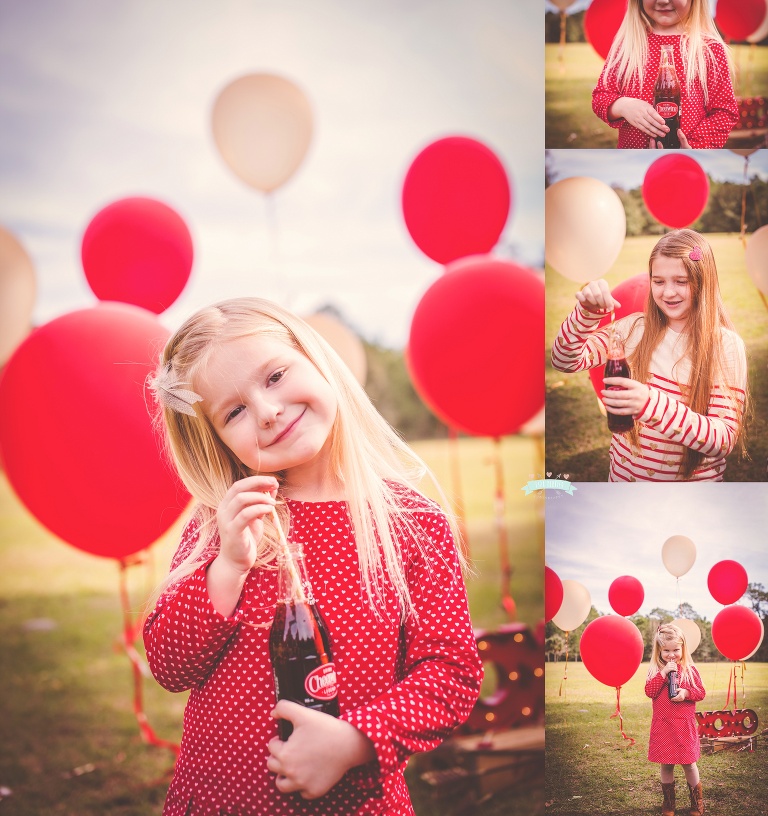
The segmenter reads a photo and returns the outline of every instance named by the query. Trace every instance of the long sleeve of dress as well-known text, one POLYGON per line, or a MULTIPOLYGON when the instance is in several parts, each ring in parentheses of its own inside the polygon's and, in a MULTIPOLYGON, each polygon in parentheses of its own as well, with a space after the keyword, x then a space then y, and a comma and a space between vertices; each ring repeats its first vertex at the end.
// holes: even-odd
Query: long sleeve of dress
POLYGON ((739 123, 739 112, 731 81, 727 58, 722 44, 714 41, 710 46, 713 62, 708 73, 708 99, 705 108, 705 116, 686 134, 691 148, 723 148, 731 131, 739 123))
POLYGON ((646 680, 645 687, 645 692, 646 696, 652 699, 656 698, 668 685, 668 681, 666 677, 662 676, 660 672, 658 672, 646 680))
POLYGON ((686 699, 695 703, 701 701, 705 698, 706 692, 700 674, 695 666, 691 666, 688 671, 687 677, 679 679, 678 686, 687 692, 686 699))
POLYGON ((409 574, 410 590, 419 618, 404 623, 401 631, 402 679, 372 701, 346 713, 342 717, 368 736, 374 744, 381 772, 386 774, 396 769, 410 754, 435 747, 459 724, 468 717, 477 699, 482 675, 482 668, 469 616, 466 593, 450 529, 442 513, 423 513, 419 516, 434 541, 434 549, 427 558, 420 554, 415 555, 409 574))
MULTIPOLYGON (((243 609, 239 607, 232 616, 227 618, 215 610, 208 594, 206 582, 206 571, 211 559, 209 558, 191 574, 163 594, 145 623, 144 632, 145 647, 150 668, 157 681, 170 692, 181 692, 204 683, 231 639, 243 617, 243 609)), ((193 520, 186 526, 171 568, 176 567, 196 543, 199 533, 198 524, 193 520)))

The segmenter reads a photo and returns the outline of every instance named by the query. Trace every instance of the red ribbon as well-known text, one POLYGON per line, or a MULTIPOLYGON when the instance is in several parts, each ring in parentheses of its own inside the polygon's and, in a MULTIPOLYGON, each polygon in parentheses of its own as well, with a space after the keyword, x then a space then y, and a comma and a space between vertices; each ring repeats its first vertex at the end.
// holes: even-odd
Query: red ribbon
POLYGON ((617 698, 617 704, 616 711, 609 717, 612 718, 619 717, 620 729, 621 734, 624 739, 630 742, 630 745, 634 745, 636 741, 632 738, 626 735, 623 729, 623 716, 621 712, 620 705, 620 686, 616 686, 617 698))
POLYGON ((122 645, 132 665, 134 684, 134 691, 133 708, 143 740, 148 744, 165 748, 172 751, 178 756, 180 746, 176 743, 158 738, 148 721, 144 711, 143 702, 143 675, 148 669, 136 649, 135 644, 141 635, 143 627, 143 620, 134 618, 131 612, 126 573, 129 566, 141 562, 137 560, 130 561, 123 559, 119 561, 120 575, 119 587, 123 617, 122 645))
POLYGON ((505 501, 503 471, 503 462, 501 454, 501 439, 497 436, 494 440, 494 462, 496 478, 496 487, 494 505, 499 547, 502 605, 511 621, 516 620, 516 605, 510 591, 510 583, 512 572, 509 557, 507 532, 505 520, 505 501))
MULTIPOLYGON (((566 639, 566 656, 564 668, 564 673, 563 678, 561 682, 558 696, 563 696, 564 686, 567 680, 567 666, 569 650, 569 631, 565 631, 566 639)), ((565 695, 567 700, 567 693, 566 695, 565 695)))

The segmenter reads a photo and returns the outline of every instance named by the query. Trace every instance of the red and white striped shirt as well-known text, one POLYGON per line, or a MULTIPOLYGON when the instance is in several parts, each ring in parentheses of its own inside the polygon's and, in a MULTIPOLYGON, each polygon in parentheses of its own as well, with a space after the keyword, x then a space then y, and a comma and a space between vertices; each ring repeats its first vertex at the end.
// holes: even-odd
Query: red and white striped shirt
MULTIPOLYGON (((706 414, 697 414, 683 402, 681 386, 689 384, 690 362, 684 355, 684 336, 669 328, 652 354, 647 382, 650 388, 650 397, 641 413, 635 416, 640 438, 640 450, 633 450, 627 437, 613 433, 610 449, 609 481, 669 481, 679 479, 679 468, 685 446, 705 455, 689 481, 722 481, 728 455, 735 445, 743 411, 747 378, 746 352, 743 342, 735 332, 722 328, 724 383, 714 383, 706 414)), ((571 373, 604 365, 607 359, 607 331, 597 326, 604 315, 585 311, 578 304, 562 325, 552 349, 552 364, 556 370, 571 373)), ((639 343, 643 329, 643 315, 637 312, 617 320, 615 325, 626 339, 625 350, 628 358, 639 343)))

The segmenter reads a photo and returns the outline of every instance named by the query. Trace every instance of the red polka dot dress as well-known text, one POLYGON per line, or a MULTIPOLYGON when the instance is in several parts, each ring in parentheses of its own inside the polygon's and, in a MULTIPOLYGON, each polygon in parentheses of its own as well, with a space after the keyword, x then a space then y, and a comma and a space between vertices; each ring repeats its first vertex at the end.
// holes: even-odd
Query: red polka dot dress
POLYGON ((648 36, 649 56, 644 70, 642 90, 637 80, 624 90, 619 88, 615 70, 608 71, 605 66, 592 95, 592 106, 595 114, 610 126, 619 130, 618 148, 646 149, 649 145, 649 137, 623 119, 609 119, 608 110, 618 98, 628 96, 642 99, 651 104, 660 63, 662 44, 673 44, 674 62, 681 89, 681 128, 686 135, 691 148, 723 148, 730 132, 739 121, 738 106, 735 99, 725 52, 721 42, 712 41, 709 46, 712 57, 707 75, 708 99, 705 106, 703 89, 698 79, 694 79, 689 94, 686 89, 685 73, 680 44, 682 35, 661 35, 650 32, 648 36))
POLYGON ((648 761, 664 764, 688 764, 698 761, 700 753, 697 721, 695 715, 696 703, 704 699, 705 691, 700 675, 695 666, 690 666, 684 679, 678 671, 678 686, 689 693, 683 702, 671 702, 668 695, 669 677, 664 677, 658 672, 646 681, 645 694, 653 700, 653 711, 649 742, 648 761))
MULTIPOLYGON (((212 607, 205 584, 207 562, 161 598, 145 624, 145 644, 152 673, 166 689, 177 692, 192 689, 185 710, 181 748, 163 814, 168 816, 328 814, 413 814, 403 772, 408 756, 435 747, 470 714, 479 693, 482 670, 470 621, 465 590, 450 529, 442 512, 420 499, 414 518, 429 534, 434 549, 424 557, 412 542, 403 542, 410 589, 419 617, 402 624, 392 588, 387 589, 384 614, 376 614, 369 604, 360 578, 356 546, 345 502, 289 502, 292 539, 303 543, 306 564, 315 597, 330 631, 338 680, 341 716, 373 740, 377 759, 348 772, 323 798, 305 802, 298 794, 280 794, 266 765, 268 741, 277 735, 277 723, 269 715, 276 702, 268 645, 269 630, 276 604, 276 570, 252 570, 233 616, 224 618, 212 607)), ((196 525, 189 523, 173 565, 178 564, 198 539, 196 525)))

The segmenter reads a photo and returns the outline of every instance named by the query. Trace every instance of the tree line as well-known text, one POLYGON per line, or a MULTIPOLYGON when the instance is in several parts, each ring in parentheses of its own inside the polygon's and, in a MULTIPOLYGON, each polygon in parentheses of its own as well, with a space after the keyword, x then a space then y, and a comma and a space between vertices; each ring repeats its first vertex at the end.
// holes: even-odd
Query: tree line
MULTIPOLYGON (((643 638, 644 646, 643 661, 650 661, 655 633, 661 624, 670 622, 676 618, 685 618, 695 621, 702 633, 701 642, 694 654, 694 662, 705 662, 721 661, 725 659, 717 649, 712 639, 711 631, 712 623, 701 616, 687 603, 683 603, 678 610, 672 611, 656 607, 646 615, 634 615, 629 618, 638 628, 643 638)), ((567 648, 568 660, 580 660, 580 651, 579 647, 581 635, 588 624, 602 614, 593 605, 585 622, 568 636, 551 621, 546 624, 545 633, 545 652, 547 661, 565 661, 567 648)), ((752 610, 756 612, 763 622, 764 627, 768 627, 768 592, 762 583, 750 583, 744 596, 752 610)), ((768 662, 768 640, 764 640, 752 659, 758 662, 768 662)))

